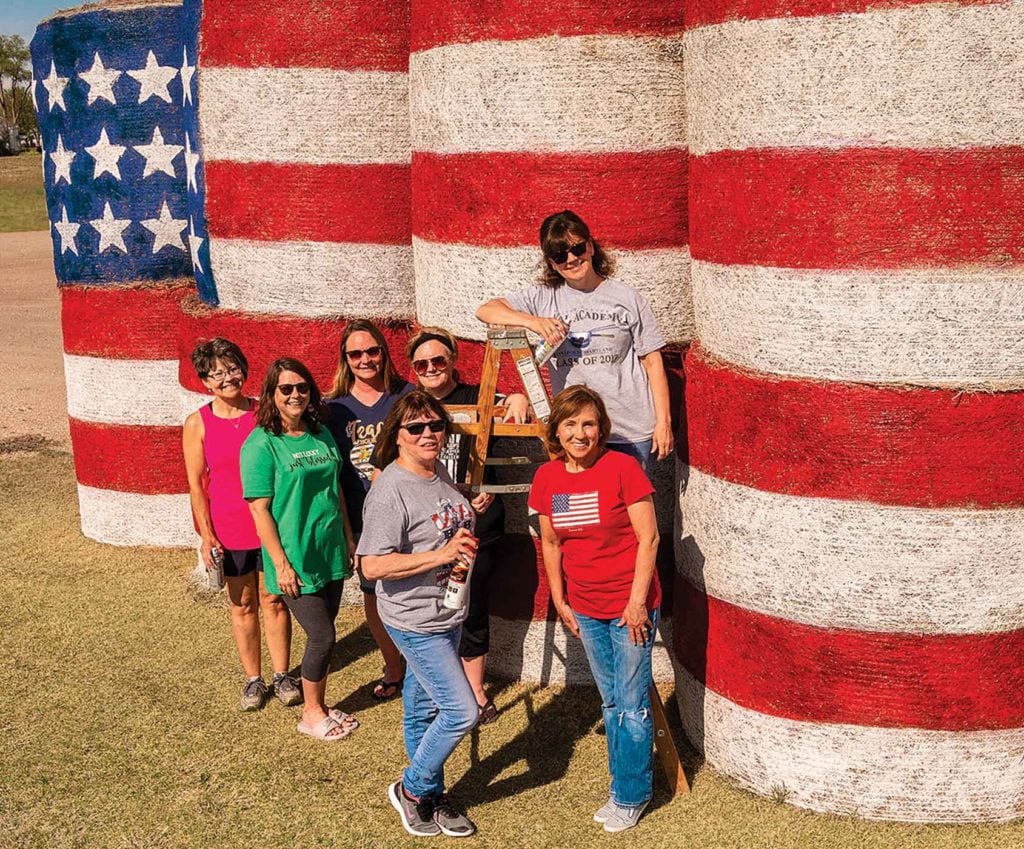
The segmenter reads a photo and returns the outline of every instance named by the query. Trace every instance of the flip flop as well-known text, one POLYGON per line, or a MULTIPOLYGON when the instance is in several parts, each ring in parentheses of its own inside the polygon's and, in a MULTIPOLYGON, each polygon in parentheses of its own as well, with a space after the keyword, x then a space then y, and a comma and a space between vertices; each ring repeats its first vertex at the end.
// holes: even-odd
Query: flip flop
POLYGON ((479 715, 478 725, 492 724, 498 717, 498 711, 492 699, 488 699, 483 705, 478 705, 479 715))
POLYGON ((297 724, 297 729, 301 734, 315 738, 324 742, 335 742, 345 738, 351 733, 351 729, 346 728, 337 720, 329 715, 311 727, 301 722, 297 724), (340 729, 341 733, 333 734, 331 733, 335 728, 340 729))
POLYGON ((328 711, 328 716, 335 720, 344 728, 351 732, 360 727, 360 722, 354 715, 346 713, 337 708, 333 708, 328 711))
POLYGON ((383 677, 374 684, 371 691, 371 697, 377 701, 382 702, 392 700, 401 694, 404 680, 404 678, 394 682, 388 681, 383 677))

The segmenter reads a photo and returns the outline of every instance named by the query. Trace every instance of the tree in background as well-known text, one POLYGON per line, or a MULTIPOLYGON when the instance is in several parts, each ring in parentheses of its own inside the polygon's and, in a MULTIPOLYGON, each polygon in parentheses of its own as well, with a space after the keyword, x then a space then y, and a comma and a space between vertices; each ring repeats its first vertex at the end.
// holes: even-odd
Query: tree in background
POLYGON ((20 35, 0 35, 0 137, 9 138, 12 129, 18 129, 22 134, 29 135, 37 128, 31 97, 30 88, 32 81, 29 49, 20 35))

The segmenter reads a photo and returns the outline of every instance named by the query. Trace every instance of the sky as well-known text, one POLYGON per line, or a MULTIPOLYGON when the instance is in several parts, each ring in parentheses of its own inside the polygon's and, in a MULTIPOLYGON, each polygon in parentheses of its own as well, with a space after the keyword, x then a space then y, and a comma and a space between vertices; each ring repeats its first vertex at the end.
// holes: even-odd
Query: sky
POLYGON ((59 9, 74 7, 82 4, 81 0, 0 0, 0 34, 9 35, 21 35, 28 45, 39 22, 59 9))

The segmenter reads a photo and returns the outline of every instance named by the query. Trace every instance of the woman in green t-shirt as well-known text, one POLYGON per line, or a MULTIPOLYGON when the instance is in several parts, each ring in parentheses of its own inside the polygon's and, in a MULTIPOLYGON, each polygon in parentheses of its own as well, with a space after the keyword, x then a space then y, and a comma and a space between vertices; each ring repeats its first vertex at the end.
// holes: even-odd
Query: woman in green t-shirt
POLYGON ((321 424, 323 412, 321 394, 305 364, 290 358, 281 358, 270 364, 257 407, 256 427, 242 446, 240 462, 244 498, 248 499, 262 545, 267 590, 281 596, 307 635, 307 645, 302 661, 303 712, 299 732, 330 742, 346 737, 359 723, 353 716, 326 707, 325 694, 329 657, 335 641, 334 623, 341 602, 343 580, 351 574, 350 560, 355 550, 339 483, 341 457, 330 431, 321 424))

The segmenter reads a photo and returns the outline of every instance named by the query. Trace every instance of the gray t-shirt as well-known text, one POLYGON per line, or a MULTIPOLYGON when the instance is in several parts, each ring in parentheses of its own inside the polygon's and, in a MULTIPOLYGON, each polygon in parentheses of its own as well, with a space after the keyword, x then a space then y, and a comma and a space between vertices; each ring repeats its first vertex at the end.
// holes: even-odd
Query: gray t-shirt
MULTIPOLYGON (((429 479, 421 477, 392 462, 378 477, 369 490, 363 507, 363 530, 356 551, 360 556, 420 553, 436 550, 444 546, 460 528, 474 529, 475 515, 469 503, 459 492, 442 464, 436 463, 436 475, 429 479)), ((377 605, 381 618, 387 625, 405 631, 427 634, 447 632, 460 625, 466 617, 467 609, 451 610, 441 605, 452 563, 410 577, 397 580, 378 580, 376 587, 377 605)))
POLYGON ((565 284, 555 288, 535 285, 508 296, 507 301, 515 310, 537 316, 558 316, 569 326, 569 334, 549 361, 552 388, 556 394, 568 385, 585 384, 602 395, 612 423, 611 443, 642 442, 652 438, 655 424, 655 412, 647 374, 639 358, 662 348, 665 342, 649 304, 637 290, 613 278, 607 278, 591 292, 580 292, 565 284))

